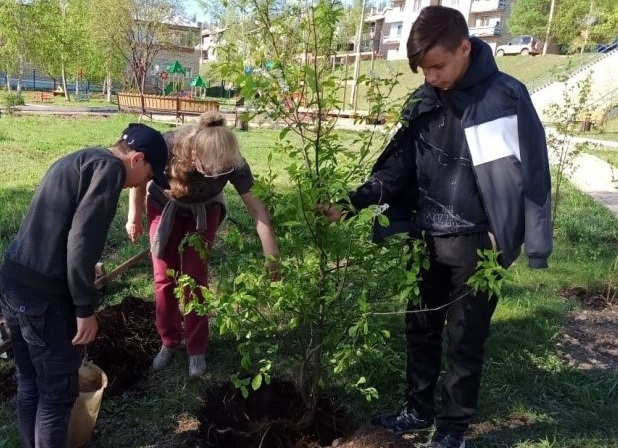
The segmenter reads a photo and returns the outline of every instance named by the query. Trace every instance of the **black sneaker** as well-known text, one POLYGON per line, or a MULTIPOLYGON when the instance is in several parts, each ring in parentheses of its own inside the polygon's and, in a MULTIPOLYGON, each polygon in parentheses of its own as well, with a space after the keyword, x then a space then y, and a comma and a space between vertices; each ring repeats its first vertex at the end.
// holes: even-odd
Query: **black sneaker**
POLYGON ((425 444, 421 445, 424 448, 465 448, 465 442, 463 434, 456 434, 436 431, 433 435, 430 441, 425 444))
POLYGON ((404 407, 402 411, 398 414, 392 415, 379 416, 372 419, 372 424, 376 426, 381 426, 390 431, 398 435, 402 434, 426 431, 432 427, 433 423, 433 418, 424 418, 417 413, 415 409, 409 409, 404 407))

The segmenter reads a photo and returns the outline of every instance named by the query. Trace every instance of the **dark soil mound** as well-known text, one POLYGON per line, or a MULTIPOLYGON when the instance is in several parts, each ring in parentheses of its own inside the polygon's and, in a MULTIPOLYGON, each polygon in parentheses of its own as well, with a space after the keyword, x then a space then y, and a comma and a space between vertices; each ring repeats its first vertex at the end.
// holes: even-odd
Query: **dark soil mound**
POLYGON ((106 308, 97 313, 99 332, 94 342, 88 346, 87 357, 103 370, 108 375, 108 386, 105 392, 107 396, 116 396, 121 394, 140 380, 149 369, 153 358, 160 346, 160 340, 155 327, 155 318, 154 303, 133 297, 127 297, 120 304, 106 308))
MULTIPOLYGON (((87 347, 87 358, 91 360, 107 374, 108 378, 107 396, 114 396, 119 395, 140 380, 150 367, 152 360, 160 346, 160 340, 156 330, 154 304, 135 297, 126 297, 121 304, 105 308, 97 313, 97 319, 99 330, 95 341, 87 347)), ((13 375, 15 368, 0 368, 0 399, 10 399, 16 394, 16 383, 13 375)))
MULTIPOLYGON (((17 385, 16 381, 14 377, 15 371, 15 367, 9 366, 0 365, 0 400, 7 401, 13 397, 16 393, 17 385)), ((0 363, 4 362, 4 360, 0 360, 0 363)))
POLYGON ((304 448, 329 445, 336 439, 351 433, 354 428, 348 410, 336 400, 329 398, 322 398, 318 400, 316 412, 309 414, 300 394, 293 383, 285 380, 273 379, 270 385, 264 385, 257 391, 251 392, 248 398, 244 399, 239 391, 227 382, 207 390, 205 397, 205 405, 195 413, 201 423, 199 433, 204 446, 226 448, 304 448))

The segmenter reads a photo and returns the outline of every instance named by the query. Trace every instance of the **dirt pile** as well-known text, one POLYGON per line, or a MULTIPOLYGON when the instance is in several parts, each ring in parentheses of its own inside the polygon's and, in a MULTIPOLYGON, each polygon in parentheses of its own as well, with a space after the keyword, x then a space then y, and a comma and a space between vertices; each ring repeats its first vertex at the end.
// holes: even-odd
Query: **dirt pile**
POLYGON ((106 308, 97 313, 99 331, 96 339, 87 349, 87 358, 91 360, 107 374, 109 383, 105 393, 108 397, 120 395, 140 380, 147 372, 160 346, 160 339, 156 331, 154 303, 134 297, 127 297, 120 304, 106 308))

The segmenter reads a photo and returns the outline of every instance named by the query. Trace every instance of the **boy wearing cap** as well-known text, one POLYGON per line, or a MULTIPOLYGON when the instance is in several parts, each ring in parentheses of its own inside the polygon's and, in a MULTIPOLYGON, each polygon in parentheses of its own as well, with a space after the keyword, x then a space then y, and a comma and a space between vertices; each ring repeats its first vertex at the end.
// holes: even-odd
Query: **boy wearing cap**
POLYGON ((0 304, 10 331, 18 378, 17 409, 21 447, 26 448, 66 448, 70 414, 78 393, 78 370, 82 360, 78 346, 93 342, 98 329, 94 313, 100 299, 94 285, 95 265, 102 253, 109 228, 115 214, 122 188, 142 186, 152 178, 164 188, 169 187, 164 174, 168 154, 165 141, 159 132, 145 125, 131 124, 123 133, 122 138, 111 148, 86 148, 62 157, 51 166, 37 189, 17 234, 5 253, 4 263, 0 271, 0 304))

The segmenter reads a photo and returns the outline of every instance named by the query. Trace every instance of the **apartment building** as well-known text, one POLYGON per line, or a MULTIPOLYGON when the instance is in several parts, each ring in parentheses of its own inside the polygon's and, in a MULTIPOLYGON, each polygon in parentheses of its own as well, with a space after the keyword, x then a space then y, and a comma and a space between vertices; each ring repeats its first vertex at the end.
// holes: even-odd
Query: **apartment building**
POLYGON ((199 48, 200 52, 200 56, 199 63, 201 64, 217 61, 217 46, 223 44, 223 37, 225 32, 225 28, 220 28, 216 27, 214 28, 206 28, 201 30, 201 39, 199 48))
POLYGON ((457 9, 462 13, 467 20, 471 36, 479 37, 490 45, 494 51, 497 45, 505 40, 504 26, 505 20, 510 12, 510 4, 512 0, 391 0, 390 5, 381 10, 371 10, 364 20, 370 27, 368 38, 373 45, 374 52, 388 60, 407 59, 406 44, 412 25, 424 7, 432 5, 441 5, 457 9))
POLYGON ((177 19, 172 22, 164 23, 165 27, 165 42, 158 50, 151 64, 151 70, 153 74, 159 74, 167 69, 167 67, 177 61, 186 69, 185 78, 191 78, 199 73, 199 64, 197 55, 196 46, 200 40, 201 26, 201 22, 191 22, 177 19))

